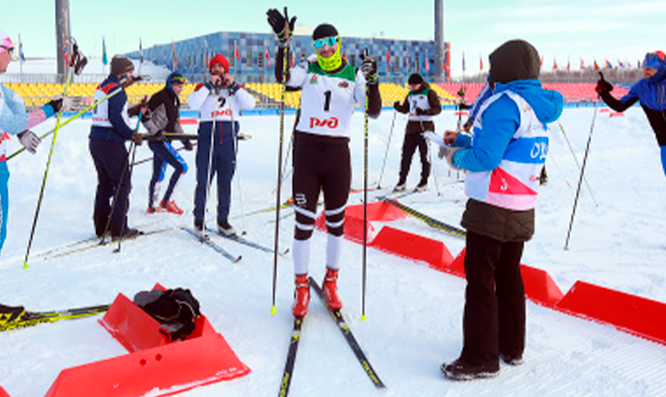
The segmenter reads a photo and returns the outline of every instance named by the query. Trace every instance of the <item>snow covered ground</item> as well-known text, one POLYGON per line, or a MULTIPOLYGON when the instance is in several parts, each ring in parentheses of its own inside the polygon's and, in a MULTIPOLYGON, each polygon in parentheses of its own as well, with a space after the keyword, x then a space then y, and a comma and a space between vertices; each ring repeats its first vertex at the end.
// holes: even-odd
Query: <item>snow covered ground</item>
MULTIPOLYGON (((366 322, 361 320, 361 246, 346 240, 339 286, 347 319, 372 364, 388 388, 382 393, 372 386, 320 302, 313 299, 304 329, 291 388, 292 396, 666 396, 666 347, 593 323, 528 303, 528 337, 524 365, 517 367, 503 366, 499 378, 458 384, 444 379, 438 368, 442 362, 455 359, 460 352, 465 280, 369 248, 366 322)), ((279 259, 277 314, 270 316, 273 256, 232 242, 220 241, 229 250, 244 256, 240 263, 232 264, 179 229, 123 243, 122 253, 112 254, 113 246, 45 260, 38 253, 93 235, 92 210, 96 176, 87 147, 90 120, 71 122, 58 136, 28 270, 21 267, 50 143, 44 141, 37 155, 22 154, 11 161, 9 236, 2 254, 0 272, 0 302, 44 310, 110 303, 120 291, 130 297, 158 282, 168 287, 187 287, 200 300, 203 312, 252 372, 248 376, 191 390, 182 396, 275 396, 278 391, 291 328, 292 265, 290 256, 279 259)), ((563 250, 579 172, 557 122, 552 127, 552 145, 548 161, 549 183, 542 190, 537 209, 537 234, 527 245, 522 263, 546 270, 565 293, 578 279, 666 303, 666 187, 653 134, 641 109, 633 107, 621 118, 598 112, 586 175, 598 207, 587 190, 582 191, 568 252, 563 250)), ((127 353, 93 318, 44 325, 0 334, 0 384, 14 397, 43 396, 62 369, 127 353)), ((275 204, 278 116, 248 116, 241 119, 242 131, 254 137, 240 143, 239 165, 233 193, 232 224, 256 242, 273 245, 274 212, 240 216, 275 204)), ((145 215, 151 166, 147 163, 134 168, 130 224, 152 230, 169 225, 190 225, 195 171, 190 169, 173 196, 186 215, 145 215)), ((438 160, 428 192, 406 196, 402 202, 445 222, 457 224, 466 203, 462 185, 442 161, 438 160)), ((595 108, 566 109, 560 121, 578 158, 582 159, 595 108)), ((394 113, 386 110, 378 121, 370 121, 370 182, 378 179, 394 113)), ((405 117, 397 116, 381 186, 392 187, 396 181, 405 117)), ((440 240, 456 255, 465 242, 437 231, 416 220, 407 217, 391 225, 440 240)), ((362 187, 363 116, 353 116, 353 188, 362 187)), ((311 275, 320 280, 324 273, 325 234, 318 231, 313 236, 311 275)), ((293 225, 292 215, 280 223, 280 245, 290 248, 293 225)), ((446 110, 436 121, 438 132, 455 127, 456 115, 446 110)), ((408 187, 416 185, 420 166, 415 156, 408 187)), ((145 144, 137 152, 137 160, 151 155, 145 144)), ((181 152, 193 168, 194 152, 181 152)), ((361 194, 353 194, 348 204, 360 204, 361 194)), ((36 130, 41 133, 54 126, 53 120, 36 130)), ((292 126, 293 116, 286 117, 287 127, 292 126)), ((214 218, 214 205, 209 205, 209 216, 214 218)), ((186 126, 186 132, 195 132, 195 126, 186 126)), ((14 139, 9 152, 19 147, 14 139)), ((372 199, 382 192, 369 192, 372 199)), ((291 191, 288 182, 282 192, 291 191)))

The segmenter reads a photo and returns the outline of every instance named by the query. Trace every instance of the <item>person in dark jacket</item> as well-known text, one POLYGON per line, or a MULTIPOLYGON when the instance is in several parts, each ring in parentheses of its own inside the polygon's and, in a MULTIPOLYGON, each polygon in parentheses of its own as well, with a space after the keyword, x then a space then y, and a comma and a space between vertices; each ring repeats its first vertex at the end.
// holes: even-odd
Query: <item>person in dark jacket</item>
MULTIPOLYGON (((177 214, 183 214, 183 210, 179 208, 171 196, 181 176, 187 172, 187 164, 172 145, 169 139, 164 136, 164 132, 173 133, 183 133, 182 127, 179 123, 179 111, 180 103, 179 96, 183 89, 186 80, 178 71, 169 75, 166 80, 166 86, 161 90, 152 96, 148 103, 148 108, 151 114, 151 121, 144 123, 150 134, 155 136, 150 139, 148 145, 154 155, 153 160, 153 172, 149 187, 149 200, 147 213, 165 212, 165 211, 177 214), (164 179, 167 164, 171 165, 174 170, 163 198, 158 205, 159 187, 164 179), (164 127, 154 124, 157 119, 165 120, 164 127)), ((192 146, 188 140, 182 140, 185 150, 192 150, 192 146)))
MULTIPOLYGON (((125 146, 125 141, 131 140, 137 145, 141 145, 141 136, 129 126, 129 114, 128 110, 126 88, 133 83, 134 65, 128 58, 121 56, 114 56, 110 65, 110 75, 97 88, 94 94, 94 101, 99 100, 120 89, 121 92, 100 103, 95 109, 93 114, 91 131, 89 137, 89 149, 94 162, 98 177, 93 218, 97 236, 102 237, 110 230, 112 238, 131 237, 140 233, 137 229, 132 229, 127 226, 127 212, 129 208, 129 195, 131 187, 128 152, 125 146)), ((145 111, 145 107, 135 108, 135 112, 145 111)))
POLYGON ((395 101, 394 106, 395 110, 401 113, 408 113, 408 122, 406 126, 405 135, 403 143, 399 179, 394 191, 404 191, 414 152, 418 147, 422 166, 420 181, 415 190, 421 192, 426 190, 431 168, 431 164, 428 143, 422 133, 426 131, 436 131, 432 118, 441 113, 441 105, 438 95, 424 80, 419 73, 411 74, 408 80, 410 91, 403 102, 395 101))
POLYGON ((440 367, 447 377, 454 380, 464 380, 496 376, 500 371, 500 359, 511 366, 521 364, 525 345, 525 297, 520 265, 524 244, 534 234, 534 212, 539 184, 539 174, 545 162, 549 141, 547 123, 558 120, 563 108, 563 98, 560 93, 543 89, 539 80, 540 59, 537 50, 528 42, 521 40, 510 40, 499 47, 489 56, 492 94, 480 107, 473 125, 473 137, 448 131, 443 139, 454 146, 446 150, 445 156, 451 167, 466 170, 466 192, 469 197, 461 223, 467 230, 465 259, 464 264, 467 282, 463 324, 463 348, 459 358, 451 363, 445 363, 440 367))
POLYGON ((622 112, 637 102, 639 102, 644 111, 653 130, 658 144, 660 148, 661 160, 664 173, 666 174, 666 56, 661 50, 646 54, 642 65, 644 77, 632 86, 627 94, 619 100, 615 99, 610 93, 613 89, 613 85, 606 81, 602 75, 597 84, 596 90, 604 102, 615 111, 622 112))

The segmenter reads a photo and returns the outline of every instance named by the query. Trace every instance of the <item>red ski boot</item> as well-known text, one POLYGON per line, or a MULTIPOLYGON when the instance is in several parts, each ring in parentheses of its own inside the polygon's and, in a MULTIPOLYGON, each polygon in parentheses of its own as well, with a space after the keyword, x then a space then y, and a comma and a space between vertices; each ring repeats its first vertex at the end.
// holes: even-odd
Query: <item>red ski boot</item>
POLYGON ((177 206, 175 202, 176 201, 172 200, 166 203, 165 204, 163 200, 160 204, 160 207, 164 208, 167 212, 178 214, 180 215, 184 213, 184 211, 177 206))
POLYGON ((293 302, 292 313, 295 318, 296 317, 303 318, 307 313, 310 296, 309 284, 307 278, 307 274, 302 275, 296 275, 295 281, 294 304, 293 302))
POLYGON ((337 286, 338 270, 333 270, 327 267, 327 271, 322 288, 324 293, 324 297, 327 305, 331 310, 339 310, 342 308, 342 304, 338 296, 337 291, 337 286))

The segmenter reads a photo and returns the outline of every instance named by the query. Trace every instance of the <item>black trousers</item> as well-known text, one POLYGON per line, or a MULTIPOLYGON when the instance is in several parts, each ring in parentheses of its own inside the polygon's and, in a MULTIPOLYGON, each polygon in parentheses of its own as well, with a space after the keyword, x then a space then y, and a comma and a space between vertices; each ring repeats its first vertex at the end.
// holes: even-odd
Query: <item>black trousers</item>
POLYGON ((492 238, 468 231, 466 245, 465 269, 467 282, 463 324, 464 339, 462 357, 465 361, 476 364, 497 362, 500 354, 517 357, 522 355, 525 345, 525 320, 526 322, 524 288, 520 268, 520 262, 525 242, 501 242, 492 238))
POLYGON ((315 225, 317 204, 320 192, 323 192, 327 232, 335 236, 343 236, 345 211, 351 182, 351 161, 347 138, 323 136, 296 131, 294 135, 293 152, 293 165, 292 192, 295 204, 295 231, 294 236, 296 240, 306 240, 310 238, 315 225))
POLYGON ((416 149, 418 148, 422 167, 421 170, 421 175, 420 184, 426 183, 430 175, 431 165, 429 157, 429 149, 427 139, 420 133, 406 133, 404 139, 402 149, 402 154, 400 167, 399 180, 398 184, 402 184, 405 183, 410 169, 413 156, 416 149))
POLYGON ((118 236, 128 229, 126 217, 129 206, 129 196, 131 188, 130 173, 128 162, 128 152, 123 143, 98 139, 89 139, 89 149, 97 172, 98 180, 95 197, 94 214, 94 221, 96 233, 99 237, 105 232, 106 226, 110 222, 110 230, 113 236, 118 236))

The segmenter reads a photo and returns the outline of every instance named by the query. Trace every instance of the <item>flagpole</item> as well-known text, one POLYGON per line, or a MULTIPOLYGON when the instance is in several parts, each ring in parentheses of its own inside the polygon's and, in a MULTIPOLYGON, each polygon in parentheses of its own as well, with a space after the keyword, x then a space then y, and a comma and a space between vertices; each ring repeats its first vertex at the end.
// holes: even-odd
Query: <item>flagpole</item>
POLYGON ((23 50, 22 45, 21 36, 19 33, 19 54, 20 74, 20 81, 23 82, 23 50))

